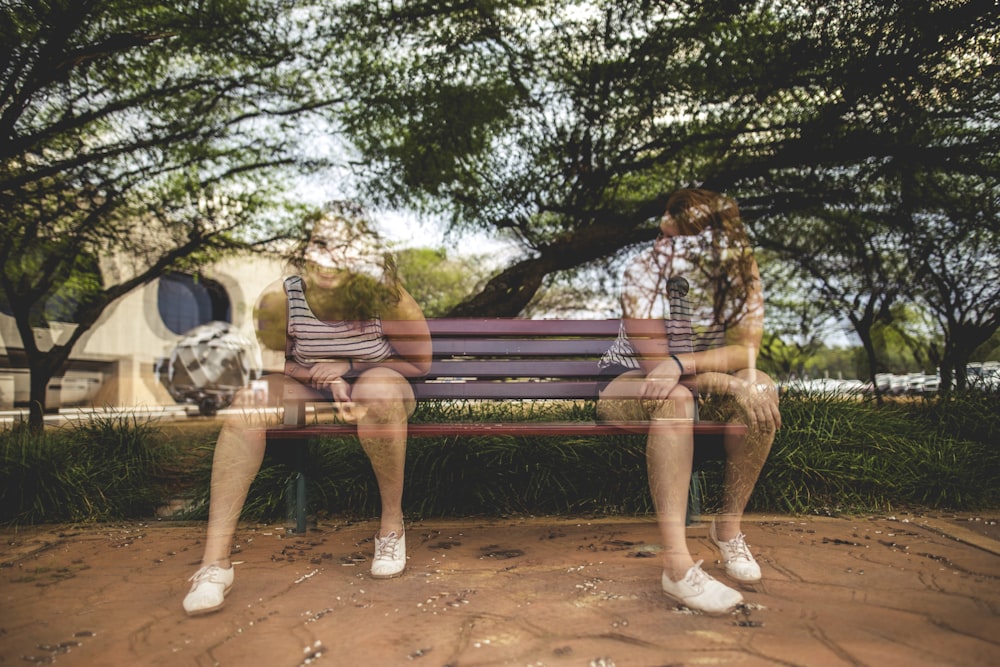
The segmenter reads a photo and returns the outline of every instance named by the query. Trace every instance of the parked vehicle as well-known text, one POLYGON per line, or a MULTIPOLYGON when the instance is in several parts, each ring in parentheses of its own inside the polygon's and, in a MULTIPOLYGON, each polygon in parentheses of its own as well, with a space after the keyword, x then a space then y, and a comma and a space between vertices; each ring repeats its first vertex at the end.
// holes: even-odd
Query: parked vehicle
POLYGON ((889 395, 898 396, 905 394, 908 387, 908 380, 906 375, 891 374, 889 381, 889 388, 887 392, 889 395))
POLYGON ((931 374, 919 372, 900 374, 882 373, 876 374, 876 383, 880 391, 885 395, 896 396, 908 395, 913 396, 937 393, 940 386, 940 377, 937 373, 931 374))
POLYGON ((1000 362, 992 361, 986 362, 971 362, 967 365, 966 372, 966 383, 969 388, 988 390, 1000 390, 1000 362))
POLYGON ((860 380, 852 379, 819 378, 815 379, 796 379, 780 384, 781 392, 789 391, 807 393, 850 396, 870 392, 870 383, 865 383, 860 380))
POLYGON ((940 388, 940 375, 936 373, 932 375, 925 375, 924 377, 922 389, 924 394, 936 394, 940 388))

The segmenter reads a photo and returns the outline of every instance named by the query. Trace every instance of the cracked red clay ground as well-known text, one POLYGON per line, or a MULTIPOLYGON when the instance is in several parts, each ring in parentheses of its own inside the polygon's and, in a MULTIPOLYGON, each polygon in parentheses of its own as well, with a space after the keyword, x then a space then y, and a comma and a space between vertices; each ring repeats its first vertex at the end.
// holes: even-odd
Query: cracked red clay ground
MULTIPOLYGON (((709 617, 677 607, 658 590, 657 529, 653 519, 561 517, 425 520, 407 525, 408 569, 402 578, 377 582, 368 573, 375 522, 322 521, 305 535, 288 535, 281 527, 242 524, 237 538, 236 583, 222 611, 198 618, 186 618, 180 604, 200 557, 205 524, 170 522, 42 526, 0 530, 0 664, 82 665, 387 665, 442 666, 533 665, 537 666, 798 665, 813 667, 852 665, 1000 665, 1000 551, 994 520, 974 515, 908 515, 845 518, 756 515, 743 526, 763 571, 763 582, 741 587, 747 604, 729 616, 709 617)), ((705 523, 688 528, 692 551, 711 575, 725 579, 705 523)))

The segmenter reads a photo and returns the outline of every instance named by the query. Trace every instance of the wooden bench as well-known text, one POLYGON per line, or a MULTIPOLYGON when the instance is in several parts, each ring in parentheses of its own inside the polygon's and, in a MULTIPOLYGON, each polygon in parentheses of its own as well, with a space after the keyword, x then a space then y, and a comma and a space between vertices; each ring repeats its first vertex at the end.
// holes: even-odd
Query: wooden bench
MULTIPOLYGON (((595 400, 600 377, 597 362, 618 334, 620 320, 441 319, 428 321, 432 339, 433 359, 428 375, 411 381, 418 401, 519 400, 595 400)), ((410 423, 408 437, 503 435, 532 436, 595 436, 626 433, 645 434, 648 422, 563 421, 559 422, 511 421, 497 422, 410 423)), ((326 423, 307 424, 307 403, 327 400, 316 391, 293 381, 286 381, 282 402, 284 409, 284 424, 266 429, 268 442, 293 442, 304 452, 306 442, 312 438, 350 434, 356 430, 352 424, 326 423)), ((297 474, 292 484, 296 530, 303 533, 306 528, 306 478, 304 455, 300 454, 297 474)), ((743 425, 698 421, 694 425, 696 437, 745 432, 743 425)), ((692 478, 689 508, 689 521, 701 511, 700 475, 696 471, 692 478)), ((642 322, 649 334, 663 336, 663 322, 642 322)))

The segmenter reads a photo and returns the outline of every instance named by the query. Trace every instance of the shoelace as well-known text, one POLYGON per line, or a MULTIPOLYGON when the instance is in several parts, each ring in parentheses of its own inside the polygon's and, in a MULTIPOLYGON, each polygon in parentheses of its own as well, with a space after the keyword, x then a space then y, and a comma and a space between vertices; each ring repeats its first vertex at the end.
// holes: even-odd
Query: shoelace
POLYGON ((754 560, 752 555, 749 550, 749 547, 745 540, 745 534, 739 533, 736 537, 722 544, 728 549, 728 560, 733 560, 740 559, 750 561, 754 560))
POLYGON ((704 560, 699 560, 689 569, 683 582, 700 592, 703 588, 704 585, 711 577, 701 569, 701 565, 703 564, 704 560))
POLYGON ((214 578, 216 571, 220 571, 223 569, 216 565, 211 565, 202 567, 191 576, 188 581, 199 583, 202 581, 207 580, 214 582, 214 578))
POLYGON ((387 536, 383 538, 376 537, 375 560, 386 559, 397 560, 397 550, 399 543, 399 538, 394 531, 387 536))

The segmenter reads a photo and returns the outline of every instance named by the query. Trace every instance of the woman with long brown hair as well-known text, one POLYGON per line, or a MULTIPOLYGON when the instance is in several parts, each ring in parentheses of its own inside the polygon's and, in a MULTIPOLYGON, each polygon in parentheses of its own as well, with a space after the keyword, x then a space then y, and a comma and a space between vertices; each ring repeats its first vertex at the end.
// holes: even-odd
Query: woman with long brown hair
POLYGON ((648 421, 647 456, 649 483, 664 546, 661 586, 666 594, 690 608, 710 613, 724 613, 742 602, 742 594, 705 573, 689 552, 686 539, 686 508, 693 462, 693 422, 697 395, 702 401, 700 416, 746 424, 747 437, 727 436, 722 512, 710 526, 710 537, 722 556, 725 573, 736 582, 749 583, 761 579, 760 568, 751 553, 741 529, 741 518, 780 424, 776 386, 767 375, 756 369, 756 353, 760 346, 763 326, 763 295, 758 269, 735 201, 709 190, 683 189, 670 196, 656 242, 628 265, 623 279, 621 335, 601 361, 602 372, 611 378, 600 393, 598 411, 604 420, 648 421), (650 334, 639 322, 663 319, 662 333, 650 334))

